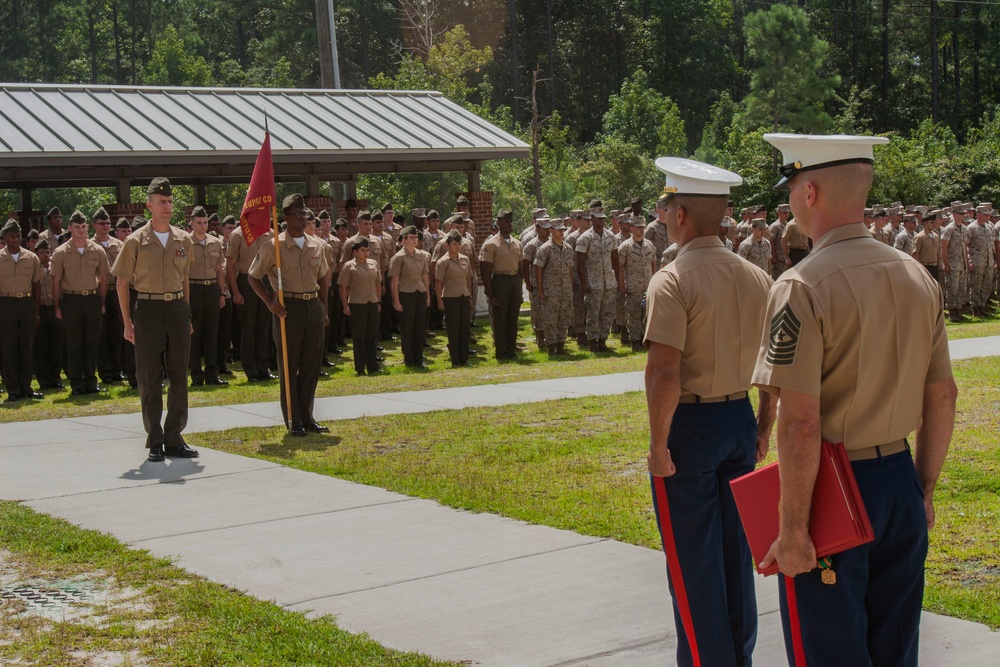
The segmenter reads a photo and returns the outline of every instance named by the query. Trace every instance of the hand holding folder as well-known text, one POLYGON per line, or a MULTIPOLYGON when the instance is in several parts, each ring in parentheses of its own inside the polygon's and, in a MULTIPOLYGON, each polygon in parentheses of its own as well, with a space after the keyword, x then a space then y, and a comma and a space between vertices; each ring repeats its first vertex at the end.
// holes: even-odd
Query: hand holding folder
MULTIPOLYGON (((833 444, 823 441, 811 508, 809 532, 819 559, 874 540, 873 532, 843 443, 833 444)), ((780 482, 777 462, 732 480, 730 484, 758 572, 765 575, 776 574, 779 568, 775 562, 765 570, 761 570, 759 565, 777 538, 779 531, 780 482)))

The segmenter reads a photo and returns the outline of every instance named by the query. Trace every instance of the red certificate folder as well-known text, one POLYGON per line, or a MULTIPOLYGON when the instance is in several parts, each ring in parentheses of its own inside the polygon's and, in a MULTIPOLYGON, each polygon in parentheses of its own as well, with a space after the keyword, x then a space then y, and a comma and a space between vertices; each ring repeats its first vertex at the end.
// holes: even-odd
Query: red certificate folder
MULTIPOLYGON (((872 528, 843 444, 823 442, 810 515, 810 534, 819 559, 874 540, 872 528)), ((759 565, 777 538, 779 530, 779 508, 780 486, 778 464, 774 463, 730 481, 731 487, 758 572, 765 575, 778 573, 777 563, 762 571, 759 565)))

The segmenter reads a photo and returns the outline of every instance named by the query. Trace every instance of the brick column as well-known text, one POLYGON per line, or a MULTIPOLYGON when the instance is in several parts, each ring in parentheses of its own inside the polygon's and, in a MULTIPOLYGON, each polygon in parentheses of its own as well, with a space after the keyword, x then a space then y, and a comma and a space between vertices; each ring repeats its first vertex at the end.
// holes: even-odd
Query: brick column
POLYGON ((47 221, 44 216, 47 211, 30 211, 26 212, 18 211, 10 211, 6 217, 4 217, 4 221, 9 218, 15 219, 20 223, 23 235, 27 234, 28 230, 34 229, 40 231, 48 228, 47 221))
POLYGON ((137 216, 141 216, 148 219, 148 213, 145 207, 145 202, 121 203, 107 203, 103 206, 110 216, 113 225, 116 224, 118 219, 124 217, 128 219, 130 223, 137 216))
POLYGON ((317 196, 315 197, 305 197, 304 199, 306 206, 314 212, 318 216, 321 211, 328 211, 333 215, 332 207, 333 201, 331 197, 321 196, 317 196))
POLYGON ((494 193, 489 191, 456 193, 456 197, 463 195, 470 201, 470 216, 475 225, 475 236, 478 249, 490 234, 493 217, 493 199, 494 193))
MULTIPOLYGON (((345 218, 347 217, 345 204, 346 200, 336 200, 336 215, 334 215, 334 219, 339 218, 345 218)), ((368 199, 356 199, 358 206, 358 210, 359 212, 367 209, 369 201, 368 199)))

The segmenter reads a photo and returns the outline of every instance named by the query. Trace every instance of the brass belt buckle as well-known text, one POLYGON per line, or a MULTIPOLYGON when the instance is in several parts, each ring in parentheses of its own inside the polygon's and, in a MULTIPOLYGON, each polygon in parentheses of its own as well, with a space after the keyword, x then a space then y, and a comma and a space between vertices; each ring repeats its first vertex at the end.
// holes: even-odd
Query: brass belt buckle
POLYGON ((163 300, 168 302, 173 300, 174 296, 173 293, 167 293, 163 295, 163 300))
POLYGON ((301 296, 302 301, 308 301, 312 299, 313 297, 314 296, 310 293, 306 293, 301 296))

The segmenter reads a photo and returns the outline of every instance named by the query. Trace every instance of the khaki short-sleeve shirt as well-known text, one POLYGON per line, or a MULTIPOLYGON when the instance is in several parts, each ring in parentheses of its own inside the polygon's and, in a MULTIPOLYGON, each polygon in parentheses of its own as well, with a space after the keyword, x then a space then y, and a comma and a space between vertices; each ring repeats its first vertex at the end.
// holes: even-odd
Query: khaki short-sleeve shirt
MULTIPOLYGON (((284 291, 302 294, 316 292, 319 288, 319 281, 326 277, 329 267, 326 256, 325 242, 309 235, 303 235, 303 248, 299 247, 294 238, 284 232, 279 235, 282 285, 284 291)), ((278 288, 278 270, 276 265, 274 244, 269 244, 261 247, 248 273, 259 280, 267 274, 271 287, 278 288)))
POLYGON ((801 230, 795 221, 791 220, 786 224, 783 237, 787 242, 788 249, 809 249, 808 238, 801 230))
POLYGON ((241 227, 237 227, 231 234, 225 256, 227 260, 236 262, 237 273, 247 273, 260 248, 264 245, 273 245, 273 231, 270 231, 254 240, 253 244, 247 246, 241 227))
POLYGON ((915 236, 914 243, 913 254, 920 263, 934 266, 938 265, 939 246, 940 244, 939 240, 935 234, 922 231, 915 236))
POLYGON ((399 278, 398 288, 400 293, 426 292, 426 288, 423 279, 424 274, 429 276, 430 256, 427 252, 418 249, 410 253, 404 248, 393 255, 389 263, 388 274, 390 278, 399 278))
POLYGON ((469 289, 469 281, 472 275, 472 263, 464 254, 459 254, 457 258, 453 258, 449 255, 435 263, 435 279, 442 284, 442 298, 461 297, 467 297, 471 296, 469 289))
MULTIPOLYGON (((113 266, 124 243, 113 236, 109 236, 106 242, 98 241, 96 238, 92 239, 99 246, 103 248, 106 253, 109 266, 113 266)), ((114 288, 115 278, 109 267, 108 278, 108 282, 109 288, 114 288)))
POLYGON ((216 268, 223 268, 224 258, 224 251, 222 242, 217 238, 207 234, 204 241, 200 243, 192 238, 193 248, 191 269, 189 276, 191 280, 217 280, 216 268))
POLYGON ((189 274, 193 242, 189 234, 174 227, 170 227, 166 248, 153 231, 151 221, 142 227, 126 239, 112 270, 115 276, 130 281, 134 279, 134 285, 137 292, 154 294, 177 293, 183 291, 185 280, 189 274))
POLYGON ((50 268, 43 268, 43 274, 42 278, 39 282, 39 297, 41 305, 51 306, 54 302, 54 287, 51 275, 50 268))
POLYGON ((50 264, 52 277, 60 280, 61 290, 74 292, 91 291, 98 289, 98 281, 100 276, 106 276, 110 270, 107 254, 103 248, 92 240, 88 240, 84 246, 82 255, 72 241, 65 243, 57 248, 52 255, 50 264))
POLYGON ((41 262, 35 254, 23 247, 20 250, 17 263, 6 247, 0 250, 0 294, 15 293, 26 293, 31 292, 33 283, 40 281, 44 274, 41 262))
POLYGON ((522 250, 521 242, 512 236, 508 239, 504 239, 500 234, 496 234, 483 244, 482 251, 482 262, 491 263, 493 273, 517 273, 520 265, 522 250))
POLYGON ((359 233, 347 238, 343 244, 341 252, 340 261, 341 267, 353 258, 353 244, 362 238, 369 240, 369 259, 374 260, 383 271, 388 268, 388 260, 386 260, 383 267, 383 256, 386 252, 385 244, 378 238, 373 235, 363 236, 359 233))
POLYGON ((766 324, 753 376, 754 385, 775 394, 788 390, 820 398, 821 438, 831 442, 843 442, 848 450, 887 444, 908 436, 920 422, 923 386, 952 376, 944 319, 942 290, 922 266, 911 258, 872 239, 862 222, 836 228, 821 237, 807 259, 778 278, 768 300, 766 324), (887 289, 871 289, 872 285, 885 285, 887 289))
POLYGON ((340 270, 340 259, 342 247, 342 242, 337 236, 331 236, 327 241, 330 251, 328 258, 328 262, 334 274, 338 274, 340 270))
POLYGON ((728 250, 717 236, 696 238, 679 249, 676 260, 654 274, 647 291, 648 317, 644 343, 659 343, 681 350, 680 382, 683 393, 707 397, 723 396, 749 389, 759 346, 759 332, 763 330, 764 318, 771 278, 750 263, 728 250))
POLYGON ((355 258, 348 261, 343 265, 338 280, 338 285, 348 287, 348 304, 378 303, 379 299, 377 290, 382 281, 382 273, 377 262, 369 258, 363 263, 359 263, 359 259, 355 258))

